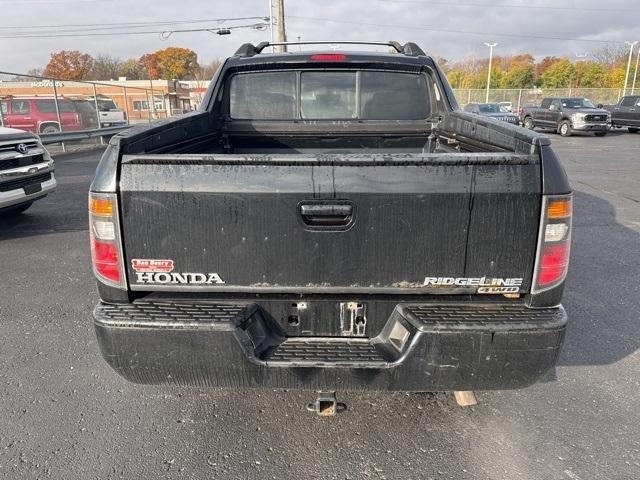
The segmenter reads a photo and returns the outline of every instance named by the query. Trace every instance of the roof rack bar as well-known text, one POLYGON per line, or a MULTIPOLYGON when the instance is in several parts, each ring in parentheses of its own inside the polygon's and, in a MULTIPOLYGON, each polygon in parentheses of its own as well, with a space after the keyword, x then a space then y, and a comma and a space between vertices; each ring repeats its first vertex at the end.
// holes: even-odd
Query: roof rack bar
POLYGON ((235 55, 240 56, 245 56, 250 57, 261 53, 266 47, 273 46, 308 45, 370 45, 385 46, 392 47, 398 53, 410 56, 414 56, 425 55, 424 51, 414 43, 410 42, 403 45, 396 41, 356 41, 346 40, 344 41, 314 41, 280 42, 262 42, 254 46, 250 43, 245 43, 236 51, 235 55))
POLYGON ((307 41, 285 42, 262 42, 256 46, 256 52, 259 53, 265 48, 269 46, 278 46, 301 45, 338 45, 342 44, 357 45, 373 45, 393 47, 398 53, 402 53, 403 49, 400 43, 395 41, 350 41, 307 41))

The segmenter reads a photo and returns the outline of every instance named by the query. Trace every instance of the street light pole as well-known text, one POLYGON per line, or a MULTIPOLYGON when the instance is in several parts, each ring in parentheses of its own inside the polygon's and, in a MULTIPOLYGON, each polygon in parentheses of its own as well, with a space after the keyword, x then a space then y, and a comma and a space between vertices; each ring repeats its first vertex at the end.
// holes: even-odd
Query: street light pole
POLYGON ((640 60, 640 46, 638 49, 637 55, 636 64, 634 72, 633 82, 631 88, 631 92, 632 96, 634 94, 636 82, 640 60))
POLYGON ((492 60, 493 54, 493 50, 498 44, 499 43, 488 44, 490 43, 485 43, 486 46, 490 48, 490 53, 488 69, 488 73, 486 90, 486 94, 485 103, 488 103, 489 99, 489 95, 491 76, 492 60))
POLYGON ((623 91, 623 95, 626 95, 626 91, 628 83, 628 79, 630 71, 631 62, 633 53, 633 50, 638 41, 631 42, 627 41, 625 43, 630 46, 630 48, 627 67, 626 72, 624 86, 623 91))

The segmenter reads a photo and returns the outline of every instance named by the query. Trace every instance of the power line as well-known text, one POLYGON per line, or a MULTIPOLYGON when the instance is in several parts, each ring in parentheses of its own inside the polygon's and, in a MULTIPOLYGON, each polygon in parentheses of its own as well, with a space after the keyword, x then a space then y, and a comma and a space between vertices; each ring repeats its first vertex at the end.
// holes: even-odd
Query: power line
POLYGON ((399 24, 386 24, 337 20, 324 18, 301 16, 288 15, 288 18, 318 22, 325 22, 346 24, 368 26, 388 28, 395 28, 428 31, 443 33, 450 33, 470 35, 477 35, 487 37, 505 37, 544 40, 560 40, 592 43, 615 44, 625 44, 621 41, 563 37, 530 35, 492 32, 486 32, 452 29, 445 29, 413 25, 399 24))
POLYGON ((251 17, 219 18, 209 19, 180 20, 166 21, 132 22, 100 23, 67 24, 49 25, 40 25, 20 26, 4 27, 0 26, 0 30, 33 30, 55 28, 74 28, 78 27, 77 30, 83 30, 83 27, 105 27, 105 29, 112 27, 129 27, 133 28, 140 27, 184 24, 199 23, 210 23, 217 22, 219 23, 231 21, 252 20, 261 20, 265 18, 264 16, 253 16, 251 17))
POLYGON ((268 24, 260 23, 244 25, 236 25, 225 27, 219 27, 188 29, 162 30, 127 32, 128 31, 114 32, 96 32, 74 33, 35 34, 0 35, 0 39, 42 38, 80 37, 107 36, 121 36, 155 34, 161 35, 161 40, 166 40, 172 33, 193 32, 203 32, 216 33, 221 30, 229 30, 243 28, 253 28, 258 30, 262 30, 268 24))
POLYGON ((439 1, 423 0, 375 0, 387 3, 405 3, 431 5, 451 7, 467 7, 490 8, 534 9, 537 10, 559 10, 576 12, 620 12, 627 13, 640 12, 638 9, 616 8, 601 8, 579 7, 546 6, 536 5, 508 4, 474 3, 458 3, 460 2, 451 3, 439 1))

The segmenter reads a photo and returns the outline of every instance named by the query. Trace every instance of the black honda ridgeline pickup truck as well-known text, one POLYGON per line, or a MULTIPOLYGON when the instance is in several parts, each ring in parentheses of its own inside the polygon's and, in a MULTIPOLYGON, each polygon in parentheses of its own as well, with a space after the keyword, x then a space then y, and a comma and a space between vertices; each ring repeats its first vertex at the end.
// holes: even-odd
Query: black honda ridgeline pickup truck
POLYGON ((89 197, 92 257, 100 299, 94 313, 98 342, 105 360, 124 378, 142 384, 164 383, 218 387, 296 388, 314 390, 367 389, 406 391, 439 391, 518 388, 532 384, 557 362, 568 320, 561 303, 570 249, 572 200, 569 182, 546 136, 507 123, 461 111, 440 67, 415 44, 387 43, 398 53, 316 51, 278 54, 261 53, 268 44, 244 45, 216 73, 199 111, 120 133, 112 138, 97 169, 89 197))

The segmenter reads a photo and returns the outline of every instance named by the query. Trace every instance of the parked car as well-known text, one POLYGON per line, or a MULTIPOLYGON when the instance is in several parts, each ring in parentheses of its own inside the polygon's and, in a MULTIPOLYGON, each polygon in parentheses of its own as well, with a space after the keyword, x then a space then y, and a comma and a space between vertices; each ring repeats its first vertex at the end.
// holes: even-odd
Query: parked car
POLYGON ((0 216, 14 215, 22 212, 29 208, 33 202, 54 191, 56 187, 56 181, 54 175, 54 163, 49 154, 36 136, 31 133, 22 130, 0 127, 0 216))
POLYGON ((94 102, 86 99, 78 98, 70 98, 71 103, 79 117, 82 129, 86 130, 99 128, 98 115, 94 102))
POLYGON ((6 127, 16 128, 34 133, 53 133, 61 131, 61 122, 63 131, 71 131, 84 129, 79 112, 70 99, 58 99, 58 111, 54 98, 38 97, 18 97, 8 96, 0 99, 0 106, 2 110, 3 122, 6 127), (57 116, 59 110, 60 122, 57 116))
MULTIPOLYGON (((95 100, 98 106, 101 127, 105 127, 123 125, 127 125, 127 119, 126 114, 122 109, 118 108, 113 99, 105 96, 98 95, 98 96, 95 100)), ((94 101, 93 96, 89 100, 94 101)))
POLYGON ((221 65, 198 111, 156 124, 136 126, 113 137, 101 160, 90 188, 89 204, 92 260, 100 298, 93 315, 101 355, 120 375, 134 382, 188 384, 215 387, 303 388, 315 390, 358 389, 426 391, 509 389, 531 385, 557 362, 568 318, 560 303, 569 260, 572 194, 568 179, 546 136, 503 122, 495 122, 460 110, 444 72, 415 44, 383 43, 399 53, 318 51, 262 55, 269 42, 244 45, 221 65))
POLYGON ((609 105, 602 107, 611 113, 611 122, 613 127, 627 127, 629 132, 634 133, 638 132, 640 129, 640 95, 623 96, 618 103, 614 105, 609 105))
POLYGON ((519 124, 518 116, 509 112, 506 107, 498 103, 470 103, 464 107, 464 111, 492 118, 514 124, 519 124))
POLYGON ((512 102, 506 101, 501 101, 503 102, 498 102, 498 104, 505 108, 506 108, 507 111, 511 113, 513 112, 513 106, 512 102))
POLYGON ((524 123, 524 113, 527 109, 538 108, 538 104, 530 102, 524 104, 519 107, 516 113, 518 116, 521 125, 524 123))
POLYGON ((608 111, 597 107, 590 100, 580 97, 551 97, 543 99, 539 108, 524 108, 522 114, 522 121, 524 126, 530 129, 538 127, 553 130, 566 137, 572 135, 573 132, 592 132, 597 136, 606 136, 611 126, 611 116, 608 111))

